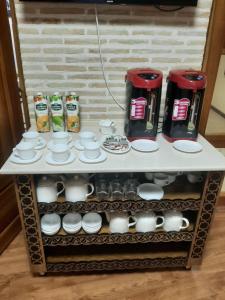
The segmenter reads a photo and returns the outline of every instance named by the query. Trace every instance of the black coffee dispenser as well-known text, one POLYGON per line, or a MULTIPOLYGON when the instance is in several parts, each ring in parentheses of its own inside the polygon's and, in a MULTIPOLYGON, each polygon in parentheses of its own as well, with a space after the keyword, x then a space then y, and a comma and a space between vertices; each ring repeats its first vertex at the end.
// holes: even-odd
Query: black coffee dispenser
POLYGON ((162 78, 162 73, 156 70, 144 68, 145 69, 132 69, 127 71, 126 80, 126 90, 127 108, 127 112, 125 122, 125 133, 127 137, 130 141, 143 138, 144 139, 150 139, 154 140, 157 134, 158 122, 160 107, 161 98, 162 78))
POLYGON ((172 70, 169 74, 168 79, 166 99, 164 117, 162 131, 164 136, 167 140, 171 142, 182 139, 195 140, 197 139, 200 116, 206 84, 206 77, 204 73, 199 71, 189 70, 172 70))

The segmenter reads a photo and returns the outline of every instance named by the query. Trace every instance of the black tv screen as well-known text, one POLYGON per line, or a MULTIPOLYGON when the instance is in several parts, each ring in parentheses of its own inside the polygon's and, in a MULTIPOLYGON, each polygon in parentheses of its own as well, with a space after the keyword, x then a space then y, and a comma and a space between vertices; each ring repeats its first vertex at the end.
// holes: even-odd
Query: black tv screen
POLYGON ((199 0, 63 0, 20 0, 29 2, 33 1, 42 2, 68 2, 92 4, 105 4, 124 5, 164 5, 183 6, 196 6, 198 1, 199 0))

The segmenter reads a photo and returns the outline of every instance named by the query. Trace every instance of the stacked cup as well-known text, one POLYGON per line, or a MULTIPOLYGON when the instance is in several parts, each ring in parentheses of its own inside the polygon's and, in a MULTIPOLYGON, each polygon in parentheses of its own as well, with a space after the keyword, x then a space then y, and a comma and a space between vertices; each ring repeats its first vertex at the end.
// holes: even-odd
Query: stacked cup
POLYGON ((53 235, 57 233, 60 230, 61 226, 61 221, 60 216, 55 213, 50 213, 52 214, 45 214, 41 219, 41 230, 44 234, 49 235, 53 235))
POLYGON ((80 214, 78 213, 69 213, 65 215, 62 220, 62 224, 63 228, 67 233, 72 234, 76 233, 81 229, 82 225, 82 218, 80 214))

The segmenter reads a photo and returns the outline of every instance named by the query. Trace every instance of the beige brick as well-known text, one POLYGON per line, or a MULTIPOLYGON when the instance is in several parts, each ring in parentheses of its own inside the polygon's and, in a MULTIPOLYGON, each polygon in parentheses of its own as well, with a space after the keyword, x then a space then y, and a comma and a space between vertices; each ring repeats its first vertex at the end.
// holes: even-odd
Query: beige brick
POLYGON ((28 48, 22 47, 21 50, 22 54, 33 53, 40 53, 41 52, 41 48, 36 48, 38 47, 35 48, 31 47, 33 48, 28 48))
MULTIPOLYGON (((130 51, 127 49, 116 49, 110 48, 112 49, 107 48, 107 49, 105 48, 103 49, 102 50, 102 54, 128 54, 130 51)), ((94 54, 98 54, 99 52, 99 50, 97 49, 88 49, 88 52, 94 54)))
POLYGON ((180 36, 184 36, 182 37, 188 36, 193 37, 197 36, 195 37, 203 37, 207 34, 206 33, 205 31, 179 31, 176 33, 180 36))
MULTIPOLYGON (((124 66, 125 67, 118 67, 108 66, 110 67, 106 66, 105 67, 105 71, 109 72, 113 72, 116 71, 116 72, 120 71, 124 71, 128 68, 124 66)), ((88 69, 90 71, 97 71, 101 72, 101 67, 99 66, 100 67, 93 66, 89 66, 88 69)))
POLYGON ((180 40, 182 39, 178 40, 173 38, 174 39, 170 38, 172 39, 163 40, 165 39, 153 39, 152 42, 153 45, 164 45, 166 47, 169 45, 183 45, 185 41, 186 40, 180 40))
POLYGON ((32 65, 24 65, 23 68, 24 72, 25 70, 25 75, 27 74, 26 71, 32 71, 34 72, 44 70, 44 67, 41 65, 34 65, 36 66, 32 65))
POLYGON ((180 58, 176 58, 160 57, 153 57, 152 60, 153 63, 177 63, 181 62, 181 59, 180 58))
POLYGON ((154 54, 167 54, 172 52, 172 49, 165 49, 159 48, 161 49, 148 48, 150 49, 133 49, 132 48, 131 53, 140 54, 138 55, 143 54, 149 54, 147 55, 154 54))
MULTIPOLYGON (((64 43, 67 45, 89 45, 87 46, 93 45, 97 45, 97 39, 87 39, 89 38, 83 39, 78 39, 70 38, 72 39, 66 38, 65 39, 64 43)), ((104 44, 108 41, 104 40, 101 40, 101 44, 104 44)))
POLYGON ((86 71, 86 67, 82 66, 78 66, 66 65, 48 65, 46 66, 49 71, 54 71, 71 72, 82 72, 86 71))
POLYGON ((84 29, 68 28, 44 28, 41 33, 43 34, 56 35, 84 35, 84 29))
POLYGON ((49 48, 43 48, 43 52, 47 54, 59 54, 57 53, 66 54, 80 54, 84 53, 85 49, 81 48, 69 48, 57 47, 59 48, 55 47, 51 47, 49 48))
MULTIPOLYGON (((75 57, 65 57, 65 58, 66 63, 77 63, 81 62, 88 63, 99 63, 100 61, 99 57, 95 57, 83 56, 79 56, 75 57)), ((103 61, 106 62, 106 58, 102 58, 103 61)))
MULTIPOLYGON (((103 36, 103 35, 112 36, 128 35, 128 31, 126 30, 121 30, 115 29, 117 30, 112 30, 106 29, 108 30, 102 30, 101 28, 100 33, 100 35, 103 36)), ((88 29, 86 33, 88 35, 96 35, 96 30, 88 29)))
POLYGON ((67 79, 80 80, 86 79, 87 80, 102 80, 103 76, 102 78, 102 75, 100 75, 87 73, 85 74, 81 74, 71 75, 67 75, 67 79))
POLYGON ((61 62, 62 60, 62 58, 60 57, 50 57, 36 56, 38 57, 34 56, 28 56, 22 55, 23 61, 26 62, 33 62, 31 63, 38 62, 61 62))
POLYGON ((81 83, 79 83, 72 81, 71 82, 65 81, 66 82, 60 81, 62 82, 57 82, 47 83, 47 85, 48 87, 57 89, 58 88, 66 88, 64 89, 70 88, 74 89, 75 88, 81 88, 85 87, 85 84, 81 83))
POLYGON ((43 80, 55 80, 64 79, 64 76, 59 74, 46 74, 34 72, 33 74, 28 74, 27 77, 28 80, 34 79, 43 80))
POLYGON ((97 113, 106 112, 106 107, 102 107, 98 106, 99 107, 92 107, 88 106, 86 107, 81 107, 81 112, 85 112, 90 113, 95 112, 97 113))
POLYGON ((33 18, 29 16, 30 17, 23 16, 25 17, 18 17, 17 19, 18 23, 23 24, 33 24, 31 25, 36 24, 58 24, 63 22, 59 19, 53 18, 41 17, 37 17, 36 14, 34 18, 33 16, 33 18))
POLYGON ((38 44, 36 45, 44 44, 42 45, 49 44, 57 44, 55 45, 61 44, 63 43, 63 39, 61 38, 21 38, 20 41, 22 45, 25 44, 34 45, 38 44))
POLYGON ((204 48, 205 43, 205 39, 204 41, 202 40, 189 40, 191 41, 187 41, 187 45, 190 46, 203 46, 204 48))
POLYGON ((145 44, 146 46, 146 40, 128 39, 111 39, 110 42, 110 44, 119 44, 134 45, 145 44))
POLYGON ((175 53, 186 55, 192 55, 201 54, 202 52, 202 50, 194 49, 190 49, 184 48, 186 49, 177 49, 176 48, 175 53))
POLYGON ((83 14, 85 13, 85 9, 73 7, 74 8, 68 7, 70 8, 62 7, 53 7, 49 8, 47 7, 45 8, 41 8, 40 11, 41 14, 50 14, 54 15, 59 14, 59 15, 64 14, 83 14))
POLYGON ((22 34, 27 34, 31 35, 35 34, 33 35, 39 34, 39 32, 38 28, 32 28, 28 27, 30 28, 24 27, 23 27, 19 29, 19 33, 22 34))
MULTIPOLYGON (((106 88, 106 86, 104 82, 100 83, 92 82, 94 83, 90 83, 89 82, 88 87, 95 88, 106 88)), ((111 89, 116 88, 124 88, 124 84, 118 83, 111 83, 110 81, 109 86, 111 89)))
POLYGON ((110 59, 110 62, 115 63, 121 63, 119 62, 124 63, 122 62, 127 63, 137 63, 146 62, 150 61, 146 58, 140 57, 129 57, 127 58, 114 58, 110 59))

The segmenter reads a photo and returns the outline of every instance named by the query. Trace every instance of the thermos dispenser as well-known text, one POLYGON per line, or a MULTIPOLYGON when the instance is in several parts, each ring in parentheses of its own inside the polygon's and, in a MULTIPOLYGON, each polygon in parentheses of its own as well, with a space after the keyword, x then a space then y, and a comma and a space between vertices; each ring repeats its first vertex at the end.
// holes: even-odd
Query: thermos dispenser
POLYGON ((130 141, 143 138, 144 139, 150 139, 154 140, 157 134, 158 122, 160 107, 161 98, 162 78, 162 73, 159 71, 147 68, 145 69, 132 69, 127 71, 126 80, 126 92, 127 110, 125 122, 125 133, 127 137, 130 141))

